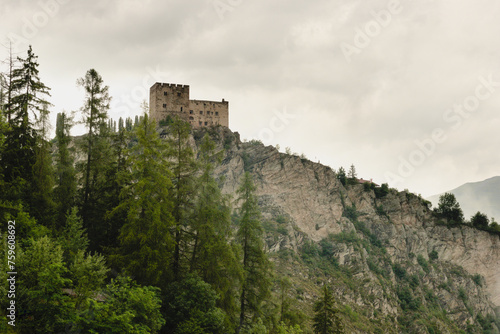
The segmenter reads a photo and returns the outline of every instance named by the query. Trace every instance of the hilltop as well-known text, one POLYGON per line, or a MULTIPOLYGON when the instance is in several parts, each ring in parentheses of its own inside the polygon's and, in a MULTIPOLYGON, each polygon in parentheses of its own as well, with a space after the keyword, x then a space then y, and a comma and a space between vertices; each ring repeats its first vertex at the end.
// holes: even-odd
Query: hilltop
POLYGON ((216 173, 222 180, 222 190, 227 194, 234 194, 242 175, 247 170, 253 175, 263 216, 268 250, 280 275, 290 278, 292 285, 288 293, 294 307, 307 315, 311 314, 311 306, 323 284, 332 286, 349 333, 417 333, 498 332, 494 321, 500 302, 500 240, 498 235, 465 226, 450 226, 434 217, 429 201, 409 192, 390 189, 385 193, 362 184, 343 185, 332 168, 292 155, 281 153, 274 147, 264 145, 257 141, 241 142, 238 134, 222 128, 217 130, 203 129, 195 137, 201 138, 201 133, 209 132, 225 152, 223 161, 216 169, 216 173))

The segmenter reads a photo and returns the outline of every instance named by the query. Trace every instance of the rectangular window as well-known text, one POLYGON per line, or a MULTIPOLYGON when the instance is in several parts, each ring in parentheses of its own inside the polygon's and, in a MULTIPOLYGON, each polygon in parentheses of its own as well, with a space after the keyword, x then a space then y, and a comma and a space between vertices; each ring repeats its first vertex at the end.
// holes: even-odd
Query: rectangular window
POLYGON ((202 125, 202 121, 199 121, 199 125, 201 126, 202 125))
POLYGON ((164 96, 167 96, 167 91, 164 91, 164 96))
POLYGON ((178 91, 177 96, 180 97, 181 95, 180 91, 179 93, 178 91))
POLYGON ((215 115, 218 116, 220 114, 217 112, 215 112, 215 115))
POLYGON ((208 124, 207 120, 205 123, 205 126, 209 125, 208 124))
POLYGON ((166 108, 167 106, 167 104, 163 104, 163 108, 166 108))
POLYGON ((203 111, 200 111, 200 115, 204 114, 203 113, 203 111))
POLYGON ((190 114, 194 114, 193 110, 190 110, 190 114))
POLYGON ((183 107, 182 106, 180 111, 182 112, 183 111, 183 107))

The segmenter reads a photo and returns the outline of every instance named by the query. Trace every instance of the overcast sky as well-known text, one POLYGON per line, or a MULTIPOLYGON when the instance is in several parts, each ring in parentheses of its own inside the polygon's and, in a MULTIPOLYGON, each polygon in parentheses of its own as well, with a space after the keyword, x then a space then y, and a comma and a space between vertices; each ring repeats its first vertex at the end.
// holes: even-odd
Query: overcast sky
MULTIPOLYGON (((500 40, 500 3, 496 0, 403 0, 399 1, 313 0, 144 0, 85 0, 0 0, 0 40, 5 46, 11 38, 15 50, 23 58, 29 43, 38 57, 41 80, 52 89, 53 120, 56 112, 78 110, 83 103, 83 92, 76 87, 76 80, 95 67, 109 87, 113 100, 110 117, 140 115, 139 103, 148 98, 149 87, 156 81, 191 85, 191 99, 228 100, 230 108, 230 128, 247 140, 256 139, 301 154, 336 169, 354 164, 360 177, 427 196, 449 190, 467 182, 482 180, 500 174, 500 40)), ((1 48, 0 59, 7 58, 7 49, 1 48)))

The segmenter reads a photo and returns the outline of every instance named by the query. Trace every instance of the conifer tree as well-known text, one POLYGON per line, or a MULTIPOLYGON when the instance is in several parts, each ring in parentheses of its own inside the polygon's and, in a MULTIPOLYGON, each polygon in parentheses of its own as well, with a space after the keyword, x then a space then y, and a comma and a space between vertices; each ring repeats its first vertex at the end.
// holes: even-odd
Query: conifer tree
POLYGON ((339 312, 334 307, 335 300, 329 288, 325 285, 322 290, 322 295, 319 300, 315 303, 314 308, 315 314, 313 320, 313 329, 316 334, 335 334, 344 333, 343 325, 337 313, 339 312))
POLYGON ((30 205, 31 211, 36 218, 45 225, 50 226, 54 223, 56 211, 56 205, 53 199, 54 180, 54 176, 51 153, 51 145, 48 140, 48 132, 50 127, 49 122, 49 112, 46 104, 38 117, 38 132, 36 137, 35 156, 35 162, 33 166, 33 181, 31 185, 31 198, 30 205))
POLYGON ((179 280, 184 269, 182 261, 183 255, 187 255, 188 248, 187 244, 189 235, 185 233, 189 224, 188 219, 192 213, 193 205, 193 200, 195 193, 195 175, 197 171, 197 165, 194 156, 194 152, 189 143, 190 124, 178 118, 169 126, 170 136, 167 140, 169 145, 168 158, 171 163, 172 177, 173 216, 175 224, 174 229, 174 237, 175 247, 173 256, 172 269, 175 280, 179 280))
POLYGON ((69 145, 71 141, 70 132, 72 125, 72 119, 64 112, 57 114, 56 125, 56 144, 57 146, 55 158, 55 181, 54 198, 57 205, 57 213, 58 211, 57 222, 58 226, 62 226, 71 207, 75 206, 76 182, 76 172, 74 166, 74 159, 70 150, 69 145))
POLYGON ((18 57, 17 61, 20 65, 15 67, 11 57, 9 63, 9 67, 6 110, 8 119, 9 127, 6 137, 5 146, 1 162, 4 167, 4 180, 6 184, 6 190, 3 195, 5 199, 13 201, 21 200, 29 206, 30 213, 40 221, 49 224, 51 220, 51 214, 53 206, 51 197, 52 183, 51 163, 46 139, 49 102, 45 98, 50 95, 48 87, 40 81, 37 59, 30 46, 27 52, 27 57, 23 59, 18 57))
POLYGON ((242 249, 242 267, 244 275, 240 293, 240 316, 237 333, 251 321, 254 321, 259 318, 261 302, 269 296, 271 270, 270 263, 264 251, 263 230, 260 221, 260 211, 258 207, 258 203, 254 193, 256 189, 251 176, 249 172, 245 172, 241 185, 237 192, 239 196, 238 200, 242 202, 238 232, 236 238, 242 249))
POLYGON ((85 225, 88 231, 91 243, 91 249, 96 250, 103 235, 102 230, 102 223, 106 210, 102 202, 102 194, 98 193, 100 189, 106 182, 103 171, 106 167, 112 158, 109 147, 107 122, 110 99, 108 92, 108 86, 104 85, 103 80, 99 73, 94 68, 87 71, 85 76, 77 80, 77 85, 84 89, 85 95, 84 104, 81 109, 83 119, 82 120, 88 130, 87 134, 84 137, 82 148, 86 156, 86 161, 80 166, 82 175, 81 213, 85 225))
POLYGON ((223 195, 217 182, 212 175, 213 171, 213 160, 220 161, 222 151, 215 153, 215 144, 206 133, 202 140, 199 156, 200 164, 202 173, 197 180, 198 195, 194 207, 194 213, 191 221, 190 232, 192 236, 191 271, 198 273, 203 280, 211 285, 219 295, 218 305, 228 313, 230 318, 235 318, 236 301, 234 297, 238 282, 241 278, 239 264, 230 242, 231 234, 231 222, 229 198, 223 195))
POLYGON ((135 277, 140 283, 145 284, 157 285, 165 283, 168 277, 174 243, 172 236, 173 219, 171 214, 173 205, 171 196, 169 192, 172 188, 171 179, 171 174, 165 152, 166 148, 156 132, 154 120, 150 120, 146 114, 143 119, 136 128, 137 144, 131 147, 127 155, 127 167, 121 176, 128 181, 121 194, 122 200, 118 207, 113 211, 113 215, 124 210, 127 214, 125 223, 121 228, 119 238, 120 245, 116 254, 111 257, 114 263, 124 269, 126 273, 135 277))

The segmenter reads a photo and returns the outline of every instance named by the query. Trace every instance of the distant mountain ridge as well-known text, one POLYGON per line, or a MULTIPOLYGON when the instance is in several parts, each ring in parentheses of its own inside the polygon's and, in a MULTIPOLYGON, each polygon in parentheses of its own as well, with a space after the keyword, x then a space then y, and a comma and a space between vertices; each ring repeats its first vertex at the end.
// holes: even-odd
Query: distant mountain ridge
MULTIPOLYGON (((478 211, 484 213, 490 217, 490 220, 493 216, 498 223, 500 220, 500 176, 495 176, 482 181, 468 183, 446 192, 454 194, 464 213, 465 218, 468 219, 478 211)), ((426 199, 432 202, 434 206, 437 206, 440 196, 444 193, 432 196, 426 199)))

